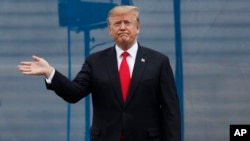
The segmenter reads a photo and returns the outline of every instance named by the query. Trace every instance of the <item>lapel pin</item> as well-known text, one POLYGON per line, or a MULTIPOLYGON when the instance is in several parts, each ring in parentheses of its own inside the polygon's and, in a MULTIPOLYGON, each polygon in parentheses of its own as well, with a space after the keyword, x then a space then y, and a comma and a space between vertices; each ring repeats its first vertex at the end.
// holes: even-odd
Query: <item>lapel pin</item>
POLYGON ((142 57, 141 62, 143 62, 144 64, 145 60, 144 57, 143 59, 142 57))

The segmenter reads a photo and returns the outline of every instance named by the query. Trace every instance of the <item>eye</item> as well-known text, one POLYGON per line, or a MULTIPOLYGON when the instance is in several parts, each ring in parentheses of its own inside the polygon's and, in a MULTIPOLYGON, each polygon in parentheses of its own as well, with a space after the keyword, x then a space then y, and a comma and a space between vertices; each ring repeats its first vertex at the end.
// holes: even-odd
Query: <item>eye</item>
POLYGON ((132 23, 129 21, 125 21, 125 23, 124 21, 125 25, 130 25, 132 23))
POLYGON ((121 22, 115 22, 114 25, 116 27, 120 26, 121 24, 121 22))

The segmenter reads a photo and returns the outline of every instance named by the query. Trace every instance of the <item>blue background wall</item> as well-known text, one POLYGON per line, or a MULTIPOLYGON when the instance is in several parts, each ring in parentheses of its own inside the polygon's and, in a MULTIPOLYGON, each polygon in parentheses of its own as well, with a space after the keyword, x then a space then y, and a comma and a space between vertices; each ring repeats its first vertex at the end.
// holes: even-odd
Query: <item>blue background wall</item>
MULTIPOLYGON (((185 137, 185 141, 192 141, 197 140, 212 141, 216 140, 229 141, 229 124, 250 124, 249 100, 250 82, 250 26, 249 9, 250 1, 246 0, 189 0, 181 2, 181 17, 184 83, 185 137)), ((23 76, 17 71, 16 67, 21 60, 30 60, 33 54, 46 58, 49 62, 64 74, 68 75, 67 44, 67 29, 59 26, 57 0, 0 0, 0 7, 0 127, 0 141, 22 141, 67 140, 67 104, 52 92, 46 90, 43 77, 31 77, 23 76)), ((142 24, 139 40, 141 44, 159 51, 169 56, 174 70, 175 68, 175 53, 174 12, 172 0, 134 0, 133 3, 140 8, 141 12, 140 16, 142 24)), ((84 99, 78 103, 71 106, 71 133, 70 140, 75 141, 81 141, 85 139, 85 116, 84 99)), ((84 60, 84 36, 82 32, 78 33, 71 31, 72 78, 78 72, 84 60)), ((94 46, 100 43, 105 43, 90 51, 94 52, 113 45, 106 28, 102 28, 90 31, 91 39, 90 46, 94 46)), ((95 2, 112 2, 108 0, 95 0, 95 2)), ((111 1, 120 4, 118 0, 111 1)))

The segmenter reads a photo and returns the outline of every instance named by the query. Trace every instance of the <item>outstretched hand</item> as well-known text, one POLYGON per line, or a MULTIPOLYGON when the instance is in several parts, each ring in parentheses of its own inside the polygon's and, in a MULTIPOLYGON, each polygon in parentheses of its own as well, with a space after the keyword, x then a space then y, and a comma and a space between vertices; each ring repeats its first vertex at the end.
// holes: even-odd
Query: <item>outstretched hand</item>
POLYGON ((47 78, 50 76, 53 70, 53 69, 49 64, 47 61, 42 58, 36 56, 32 56, 33 60, 33 62, 31 61, 24 61, 20 62, 20 63, 17 67, 19 71, 23 74, 28 75, 39 75, 37 76, 41 75, 45 76, 47 78))

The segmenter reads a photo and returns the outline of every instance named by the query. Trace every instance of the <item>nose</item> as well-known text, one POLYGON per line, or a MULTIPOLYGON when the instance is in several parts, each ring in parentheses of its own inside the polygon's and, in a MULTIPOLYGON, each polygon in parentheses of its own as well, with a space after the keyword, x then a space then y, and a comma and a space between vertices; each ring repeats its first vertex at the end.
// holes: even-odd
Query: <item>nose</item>
POLYGON ((122 22, 120 26, 120 29, 123 30, 125 29, 126 25, 122 22))

